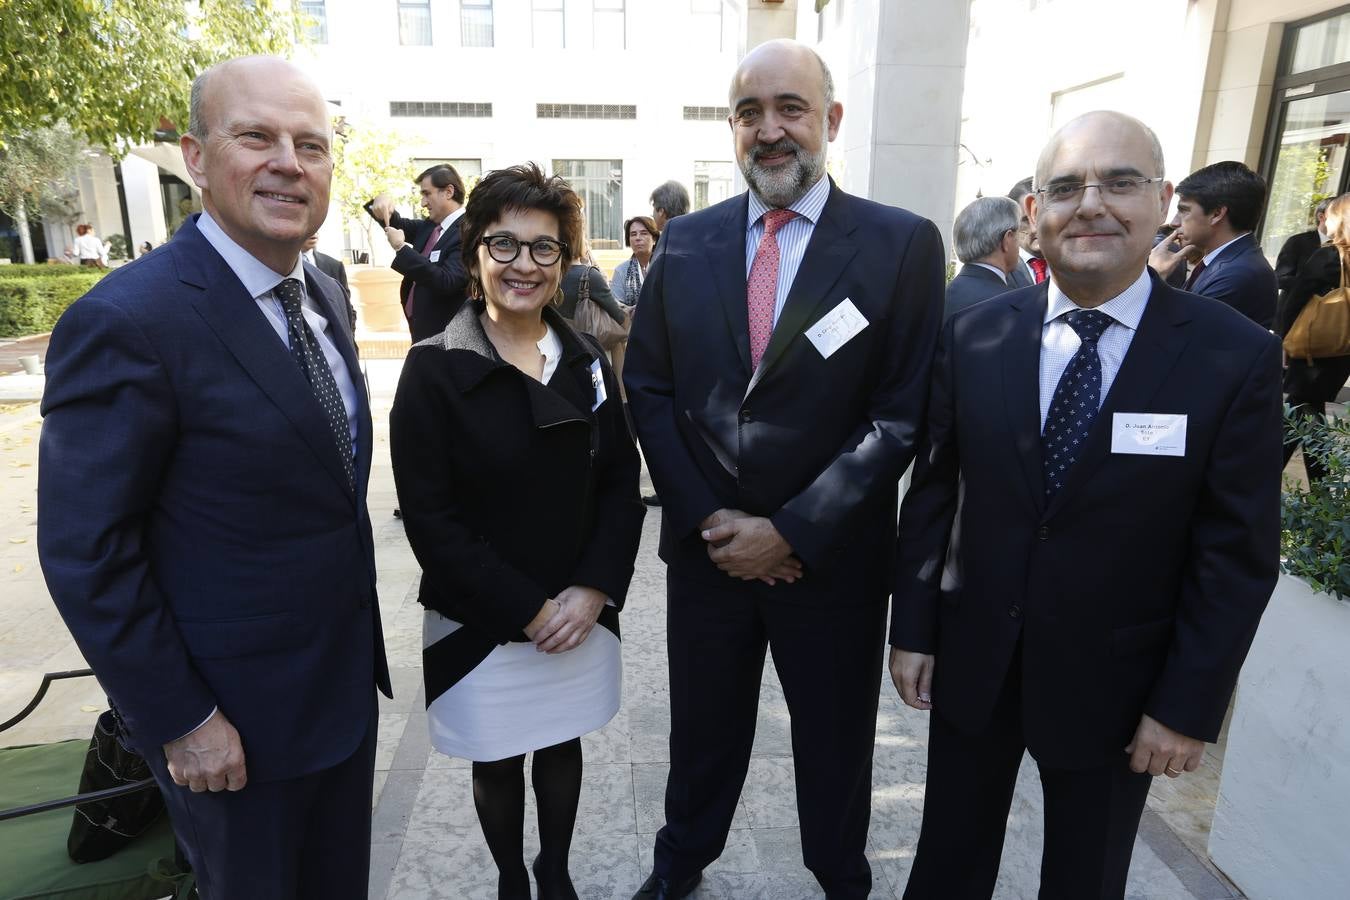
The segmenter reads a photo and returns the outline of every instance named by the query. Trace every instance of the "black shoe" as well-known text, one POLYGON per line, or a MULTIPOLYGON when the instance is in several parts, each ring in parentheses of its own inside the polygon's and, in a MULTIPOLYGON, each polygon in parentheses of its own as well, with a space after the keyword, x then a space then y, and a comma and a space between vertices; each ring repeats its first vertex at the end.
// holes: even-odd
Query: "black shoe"
POLYGON ((702 877, 702 870, 676 884, 653 873, 647 879, 637 893, 633 896, 632 900, 678 900, 687 896, 700 884, 702 877))
POLYGON ((569 875, 565 869, 560 874, 553 877, 546 877, 546 873, 542 871, 539 857, 536 858, 531 866, 535 877, 539 900, 580 900, 569 875))
POLYGON ((400 509, 396 507, 393 511, 393 517, 396 519, 402 519, 402 514, 400 509))
POLYGON ((661 502, 659 496, 654 493, 653 494, 642 496, 642 500, 645 505, 652 507, 661 507, 661 502))

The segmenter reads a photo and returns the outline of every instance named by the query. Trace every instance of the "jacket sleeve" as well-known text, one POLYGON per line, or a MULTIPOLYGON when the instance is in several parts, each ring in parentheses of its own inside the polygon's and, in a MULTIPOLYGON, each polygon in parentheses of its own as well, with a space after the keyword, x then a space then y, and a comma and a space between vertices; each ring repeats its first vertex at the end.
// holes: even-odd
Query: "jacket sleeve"
POLYGON ((1268 328, 1274 324, 1278 293, 1274 280, 1268 273, 1247 265, 1239 266, 1230 264, 1219 271, 1204 286, 1203 295, 1232 307, 1257 323, 1268 328))
POLYGON ((613 319, 621 326, 625 321, 625 313, 615 299, 603 274, 598 268, 592 266, 589 270, 589 290, 591 299, 595 302, 613 319))
POLYGON ((1295 234, 1286 240, 1280 250, 1276 261, 1275 272, 1279 289, 1288 291, 1293 286, 1300 264, 1300 257, 1306 255, 1301 252, 1304 241, 1303 234, 1295 234))
MULTIPOLYGON (((624 364, 624 380, 630 408, 645 460, 656 484, 679 486, 677 491, 662 496, 663 517, 680 539, 691 534, 705 518, 723 506, 686 446, 678 425, 673 363, 669 342, 664 293, 667 263, 678 257, 663 251, 652 259, 635 313, 624 364)), ((677 218, 660 239, 667 249, 681 227, 677 218)))
POLYGON ((138 747, 145 752, 191 732, 210 715, 218 703, 191 660, 168 601, 158 589, 145 544, 147 520, 158 499, 161 474, 171 460, 177 438, 176 398, 159 356, 140 328, 122 308, 88 295, 63 314, 51 337, 42 410, 45 418, 40 442, 38 546, 40 561, 50 593, 82 653, 122 715, 138 747))
POLYGON ((624 260, 617 264, 612 274, 610 288, 615 300, 622 304, 631 305, 636 302, 636 297, 628 298, 625 293, 625 283, 627 267, 631 264, 631 260, 624 260))
POLYGON ((1195 739, 1216 742, 1239 671, 1276 582, 1279 565, 1282 444, 1281 362, 1279 341, 1267 337, 1233 397, 1210 451, 1201 492, 1192 517, 1189 560, 1184 574, 1173 639, 1163 667, 1144 709, 1148 714, 1170 728, 1195 739))
POLYGON ((460 231, 457 223, 452 226, 452 236, 435 262, 420 252, 410 243, 406 243, 396 253, 391 265, 393 269, 413 281, 419 289, 418 302, 424 302, 428 291, 440 301, 454 304, 455 308, 447 312, 452 316, 467 292, 469 277, 461 255, 460 231))
MULTIPOLYGON (((403 230, 406 238, 410 243, 414 238, 414 233, 426 220, 409 219, 396 210, 391 215, 389 226, 403 230)), ((377 218, 372 209, 373 199, 364 204, 363 208, 381 228, 385 228, 385 223, 377 218)))
POLYGON ((911 483, 901 505, 892 596, 890 645, 913 652, 936 653, 940 589, 958 504, 960 477, 953 357, 954 323, 949 320, 940 338, 932 370, 926 424, 917 452, 911 483))
POLYGON ((509 564, 478 534, 459 496, 460 478, 448 463, 457 428, 465 427, 452 413, 445 394, 450 388, 439 376, 435 365, 444 351, 434 347, 415 347, 406 358, 390 416, 390 449, 397 494, 408 540, 426 576, 455 592, 456 614, 500 643, 513 640, 538 613, 551 594, 543 587, 509 564))
POLYGON ((586 340, 600 359, 607 397, 596 412, 601 443, 595 459, 594 503, 594 524, 591 537, 574 572, 572 583, 600 590, 621 610, 632 576, 646 510, 639 493, 640 459, 624 416, 618 382, 599 345, 587 336, 586 340))
POLYGON ((855 515, 882 492, 891 491, 913 459, 926 410, 930 369, 943 311, 945 271, 942 241, 935 225, 925 220, 915 228, 902 252, 902 261, 892 292, 885 344, 876 384, 867 403, 866 417, 814 481, 770 517, 777 529, 807 566, 820 566, 848 531, 855 515))
POLYGON ((1279 320, 1276 324, 1276 333, 1285 336, 1311 298, 1327 293, 1338 285, 1340 276, 1340 256, 1336 248, 1328 247, 1320 249, 1304 263, 1293 285, 1288 291, 1280 308, 1279 320))

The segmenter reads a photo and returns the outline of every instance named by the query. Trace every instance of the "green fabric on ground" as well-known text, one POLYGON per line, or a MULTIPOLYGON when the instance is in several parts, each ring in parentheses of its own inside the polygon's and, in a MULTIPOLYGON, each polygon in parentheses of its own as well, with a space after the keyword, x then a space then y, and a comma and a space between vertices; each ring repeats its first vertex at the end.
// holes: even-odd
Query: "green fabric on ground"
MULTIPOLYGON (((150 877, 148 870, 154 860, 162 858, 171 863, 174 857, 174 838, 166 815, 129 846, 103 861, 77 864, 68 857, 65 844, 75 810, 71 807, 0 822, 0 900, 152 900, 172 895, 174 886, 150 877)), ((51 744, 0 748, 0 809, 8 809, 77 794, 79 781, 89 741, 71 740, 51 744)))

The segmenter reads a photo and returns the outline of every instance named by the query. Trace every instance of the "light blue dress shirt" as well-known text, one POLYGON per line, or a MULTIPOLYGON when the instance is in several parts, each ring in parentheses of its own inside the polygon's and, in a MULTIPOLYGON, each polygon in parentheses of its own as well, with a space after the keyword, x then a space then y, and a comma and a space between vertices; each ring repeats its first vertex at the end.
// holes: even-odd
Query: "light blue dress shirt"
MULTIPOLYGON (((829 177, 823 176, 801 197, 787 208, 799 214, 777 231, 780 254, 774 314, 775 326, 781 313, 812 234, 829 196, 830 186, 829 177)), ((771 209, 751 189, 749 196, 746 242, 746 274, 747 280, 758 248, 765 231, 763 215, 771 209)))

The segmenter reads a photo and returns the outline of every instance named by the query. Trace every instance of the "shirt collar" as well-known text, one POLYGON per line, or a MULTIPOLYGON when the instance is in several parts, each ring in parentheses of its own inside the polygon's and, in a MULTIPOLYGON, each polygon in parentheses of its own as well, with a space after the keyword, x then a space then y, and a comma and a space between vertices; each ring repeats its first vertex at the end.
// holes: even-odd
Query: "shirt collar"
POLYGON ((461 205, 458 209, 453 212, 440 223, 440 227, 443 233, 449 229, 458 219, 464 215, 465 210, 465 206, 461 205))
MULTIPOLYGON (((815 225, 827 199, 830 188, 829 178, 823 174, 814 185, 792 204, 787 207, 815 225)), ((759 223, 764 214, 771 209, 752 189, 749 193, 749 206, 747 222, 747 231, 759 223)))
POLYGON ((210 216, 203 210, 197 222, 197 228, 202 235, 221 256, 252 297, 256 299, 270 292, 286 277, 296 278, 304 285, 302 254, 297 253, 295 263, 291 271, 285 275, 280 275, 258 260, 230 238, 210 216))
POLYGON ((1247 236, 1248 232, 1244 232, 1236 237, 1207 254, 1202 259, 1203 263, 1207 266, 1211 265, 1216 257, 1225 249, 1236 242, 1247 236))
MULTIPOLYGON (((1121 293, 1096 308, 1110 316, 1115 322, 1133 330, 1137 329, 1151 293, 1152 282, 1146 266, 1137 279, 1121 293)), ((1080 307, 1059 289, 1052 274, 1049 279, 1048 300, 1044 322, 1048 323, 1064 314, 1080 307)))
POLYGON ((990 264, 976 261, 968 264, 981 267, 997 275, 1004 284, 1008 284, 1008 276, 1002 269, 990 264))

